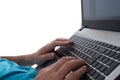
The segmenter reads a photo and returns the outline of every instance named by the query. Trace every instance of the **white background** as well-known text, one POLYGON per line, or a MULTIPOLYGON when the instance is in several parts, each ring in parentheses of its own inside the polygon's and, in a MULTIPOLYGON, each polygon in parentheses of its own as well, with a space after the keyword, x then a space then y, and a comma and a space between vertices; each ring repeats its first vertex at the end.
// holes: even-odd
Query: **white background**
POLYGON ((47 43, 55 39, 56 38, 61 37, 68 38, 80 28, 81 24, 81 9, 80 0, 0 0, 0 56, 11 55, 20 55, 32 53, 34 52, 47 43))

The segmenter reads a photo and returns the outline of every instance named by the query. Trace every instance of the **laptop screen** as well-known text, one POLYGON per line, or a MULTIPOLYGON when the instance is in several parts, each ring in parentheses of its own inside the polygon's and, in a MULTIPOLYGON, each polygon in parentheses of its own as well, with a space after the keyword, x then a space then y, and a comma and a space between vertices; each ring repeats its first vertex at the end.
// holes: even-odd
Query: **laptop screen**
POLYGON ((105 30, 120 31, 120 0, 82 0, 82 18, 83 20, 82 25, 87 27, 89 28, 100 29, 105 30))

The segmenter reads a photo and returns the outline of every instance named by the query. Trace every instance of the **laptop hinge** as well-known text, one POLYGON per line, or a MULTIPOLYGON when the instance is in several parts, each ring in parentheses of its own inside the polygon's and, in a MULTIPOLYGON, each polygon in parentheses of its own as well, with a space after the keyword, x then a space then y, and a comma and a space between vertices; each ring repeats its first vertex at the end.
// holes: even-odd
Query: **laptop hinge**
POLYGON ((79 29, 79 31, 84 30, 82 29, 87 28, 87 26, 81 26, 83 27, 79 29))

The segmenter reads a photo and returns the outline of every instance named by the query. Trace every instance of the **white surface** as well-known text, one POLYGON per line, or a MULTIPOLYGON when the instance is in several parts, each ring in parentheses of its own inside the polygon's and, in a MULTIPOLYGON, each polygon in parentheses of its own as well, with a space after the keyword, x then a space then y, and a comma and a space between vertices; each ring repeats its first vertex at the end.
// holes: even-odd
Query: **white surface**
POLYGON ((69 37, 76 31, 80 28, 81 24, 81 15, 80 0, 0 0, 0 56, 3 55, 18 55, 31 53, 35 51, 41 47, 45 44, 53 40, 58 37, 63 37, 67 38, 69 37))

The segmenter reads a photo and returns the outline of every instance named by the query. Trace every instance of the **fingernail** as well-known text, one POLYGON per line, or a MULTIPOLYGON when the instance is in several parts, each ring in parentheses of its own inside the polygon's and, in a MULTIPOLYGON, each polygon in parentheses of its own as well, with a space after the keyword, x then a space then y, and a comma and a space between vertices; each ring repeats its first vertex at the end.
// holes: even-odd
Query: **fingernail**
POLYGON ((55 55, 56 54, 52 53, 51 56, 54 57, 55 55))
POLYGON ((70 40, 71 43, 74 43, 72 42, 74 41, 70 40))
POLYGON ((81 67, 84 69, 87 70, 87 66, 85 65, 81 67))

